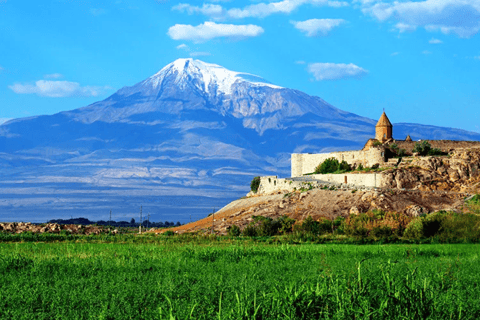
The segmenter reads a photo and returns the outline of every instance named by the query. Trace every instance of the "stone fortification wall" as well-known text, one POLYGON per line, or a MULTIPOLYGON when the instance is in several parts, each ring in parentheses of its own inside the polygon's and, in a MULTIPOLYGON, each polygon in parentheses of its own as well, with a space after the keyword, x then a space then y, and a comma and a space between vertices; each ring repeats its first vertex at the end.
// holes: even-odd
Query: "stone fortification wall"
MULTIPOLYGON (((272 193, 278 191, 286 191, 290 192, 294 190, 298 190, 306 185, 305 181, 295 181, 284 178, 279 178, 276 176, 265 176, 260 178, 260 185, 257 194, 267 194, 272 193)), ((311 184, 315 187, 319 186, 315 181, 311 184)))
POLYGON ((384 177, 382 173, 360 173, 356 174, 350 173, 346 173, 344 174, 319 174, 311 175, 312 178, 333 183, 338 184, 342 184, 355 186, 360 187, 384 187, 384 177))
POLYGON ((348 173, 346 174, 321 174, 311 175, 302 180, 297 180, 289 178, 279 178, 276 176, 265 176, 260 178, 260 185, 257 194, 268 194, 280 191, 290 192, 304 188, 308 189, 310 186, 314 188, 330 187, 333 186, 339 188, 353 189, 366 188, 384 187, 385 183, 383 173, 372 173, 356 174, 348 173))
POLYGON ((291 154, 291 177, 298 177, 308 173, 312 173, 318 165, 327 159, 333 157, 340 161, 345 161, 351 165, 356 165, 361 164, 365 167, 370 167, 375 164, 382 164, 385 160, 382 149, 372 148, 367 150, 339 152, 315 154, 291 154))
MULTIPOLYGON (((449 152, 456 149, 480 148, 480 141, 463 141, 441 140, 425 140, 428 141, 432 148, 437 148, 444 152, 449 152)), ((415 145, 417 141, 413 141, 395 140, 394 143, 396 143, 399 149, 405 149, 408 154, 410 154, 415 145)))

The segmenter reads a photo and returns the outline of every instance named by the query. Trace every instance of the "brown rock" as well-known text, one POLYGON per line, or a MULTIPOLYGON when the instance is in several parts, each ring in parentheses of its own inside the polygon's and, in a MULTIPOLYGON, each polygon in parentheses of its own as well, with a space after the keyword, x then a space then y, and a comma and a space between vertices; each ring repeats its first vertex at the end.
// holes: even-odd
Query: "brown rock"
POLYGON ((405 213, 411 216, 416 217, 420 216, 422 214, 426 214, 428 213, 428 209, 418 205, 410 205, 405 209, 405 213))
POLYGON ((359 211, 358 207, 354 206, 350 208, 349 213, 349 214, 358 215, 360 214, 360 209, 359 211))

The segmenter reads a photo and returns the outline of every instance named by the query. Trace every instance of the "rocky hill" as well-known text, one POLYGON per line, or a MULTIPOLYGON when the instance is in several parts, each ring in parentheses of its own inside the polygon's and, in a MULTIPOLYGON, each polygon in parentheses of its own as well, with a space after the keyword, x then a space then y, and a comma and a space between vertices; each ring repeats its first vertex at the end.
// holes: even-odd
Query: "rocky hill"
POLYGON ((402 160, 397 168, 391 169, 384 172, 387 178, 386 180, 389 188, 408 189, 427 191, 433 190, 459 192, 480 193, 480 148, 472 148, 470 149, 461 149, 455 150, 447 156, 407 157, 402 160))
POLYGON ((173 230, 179 233, 190 232, 211 232, 212 228, 217 234, 226 234, 228 227, 234 224, 242 229, 253 220, 252 215, 276 218, 285 215, 300 222, 309 216, 316 220, 323 218, 333 219, 339 216, 345 217, 351 214, 357 214, 376 209, 413 216, 430 213, 441 210, 461 211, 467 198, 474 194, 480 193, 480 148, 476 149, 463 149, 455 150, 447 156, 405 157, 398 167, 389 169, 383 172, 388 178, 389 186, 385 188, 372 189, 332 188, 334 190, 315 189, 302 192, 277 192, 273 194, 249 197, 234 201, 211 216, 196 222, 184 225, 173 230))

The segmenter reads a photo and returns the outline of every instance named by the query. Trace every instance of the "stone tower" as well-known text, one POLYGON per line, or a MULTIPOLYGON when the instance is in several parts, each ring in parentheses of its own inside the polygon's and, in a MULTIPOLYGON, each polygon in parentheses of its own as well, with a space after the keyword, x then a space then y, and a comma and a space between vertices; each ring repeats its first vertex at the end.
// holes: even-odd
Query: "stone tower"
POLYGON ((393 127, 391 123, 385 113, 384 111, 376 125, 376 133, 375 138, 379 141, 383 143, 388 140, 392 138, 392 129, 393 127))

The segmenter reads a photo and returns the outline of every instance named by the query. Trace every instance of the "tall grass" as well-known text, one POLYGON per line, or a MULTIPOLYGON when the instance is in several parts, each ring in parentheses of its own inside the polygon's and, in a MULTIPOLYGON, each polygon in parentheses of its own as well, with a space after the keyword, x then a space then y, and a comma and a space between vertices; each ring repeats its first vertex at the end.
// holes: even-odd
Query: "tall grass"
POLYGON ((264 243, 220 240, 201 243, 180 242, 177 237, 170 237, 168 241, 147 243, 96 243, 67 241, 54 243, 0 243, 0 318, 5 319, 351 319, 476 319, 480 317, 479 260, 480 245, 376 245, 368 246, 346 245, 268 245, 264 243))

